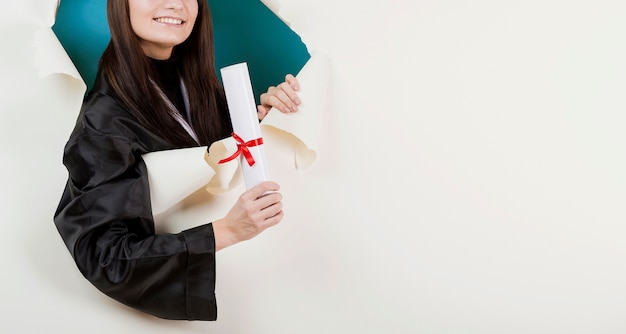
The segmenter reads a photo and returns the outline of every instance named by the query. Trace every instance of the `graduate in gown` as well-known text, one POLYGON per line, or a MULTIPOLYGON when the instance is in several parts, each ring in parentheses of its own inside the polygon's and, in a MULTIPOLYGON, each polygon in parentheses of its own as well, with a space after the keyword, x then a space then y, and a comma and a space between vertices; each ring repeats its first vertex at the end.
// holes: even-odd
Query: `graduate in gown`
MULTIPOLYGON (((223 90, 214 69, 212 30, 208 5, 205 0, 108 0, 107 8, 111 39, 102 56, 96 81, 91 91, 86 96, 74 129, 64 149, 63 162, 70 174, 53 221, 83 276, 105 294, 133 308, 165 319, 215 320, 217 315, 215 295, 215 257, 216 251, 254 237, 266 229, 280 222, 283 216, 279 185, 270 181, 264 182, 243 193, 224 218, 175 234, 156 234, 151 206, 147 170, 141 156, 149 152, 207 145, 231 135, 231 127, 223 90)), ((283 112, 296 112, 300 102, 297 95, 298 83, 292 75, 287 75, 284 82, 261 95, 257 114, 261 120, 273 107, 283 112)))

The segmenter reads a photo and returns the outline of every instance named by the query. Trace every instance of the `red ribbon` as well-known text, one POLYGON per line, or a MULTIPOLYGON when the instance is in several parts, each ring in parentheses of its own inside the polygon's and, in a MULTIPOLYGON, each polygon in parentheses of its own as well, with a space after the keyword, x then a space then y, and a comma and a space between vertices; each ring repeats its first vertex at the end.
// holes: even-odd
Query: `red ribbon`
POLYGON ((234 154, 227 158, 223 159, 218 162, 220 164, 228 162, 236 158, 241 154, 245 157, 250 167, 256 163, 251 153, 247 147, 253 147, 258 146, 263 144, 263 139, 261 138, 254 139, 246 142, 239 136, 233 132, 232 137, 238 142, 237 145, 238 149, 234 154))

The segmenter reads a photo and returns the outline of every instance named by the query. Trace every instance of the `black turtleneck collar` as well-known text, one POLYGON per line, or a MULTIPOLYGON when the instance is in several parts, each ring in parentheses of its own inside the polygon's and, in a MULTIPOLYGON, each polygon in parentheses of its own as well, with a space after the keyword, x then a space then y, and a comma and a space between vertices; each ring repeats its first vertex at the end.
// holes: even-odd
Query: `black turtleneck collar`
POLYGON ((174 105, 182 115, 186 117, 186 110, 180 83, 180 79, 178 70, 179 68, 179 60, 175 57, 171 57, 170 59, 164 60, 159 60, 151 58, 151 61, 156 71, 157 76, 156 81, 159 86, 166 96, 174 105))

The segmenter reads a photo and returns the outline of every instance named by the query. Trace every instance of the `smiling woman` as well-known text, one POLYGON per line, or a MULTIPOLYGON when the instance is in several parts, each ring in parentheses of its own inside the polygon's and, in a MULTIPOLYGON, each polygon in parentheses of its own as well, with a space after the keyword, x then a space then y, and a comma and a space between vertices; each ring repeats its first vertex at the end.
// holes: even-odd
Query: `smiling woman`
MULTIPOLYGON (((286 73, 297 73, 311 57, 301 38, 259 0, 210 0, 202 2, 209 2, 214 31, 215 57, 215 68, 219 77, 219 68, 242 62, 248 62, 254 92, 257 100, 266 87, 275 86, 283 80, 286 73)), ((106 0, 62 0, 53 30, 84 80, 89 90, 93 85, 97 70, 98 61, 110 38, 106 15, 106 0)))
MULTIPOLYGON (((223 218, 174 234, 156 234, 146 165, 141 156, 151 152, 205 146, 229 136, 232 131, 223 90, 215 71, 211 17, 207 2, 192 0, 108 0, 107 9, 111 38, 102 55, 94 85, 86 97, 73 130, 65 147, 63 161, 70 175, 54 217, 57 229, 81 272, 94 286, 109 296, 133 308, 165 319, 216 320, 217 305, 215 298, 215 252, 251 238, 283 220, 282 197, 276 182, 266 181, 244 192, 223 218)), ((261 96, 258 115, 261 120, 270 108, 297 110, 298 101, 298 82, 290 73, 283 84, 271 88, 261 96)))
POLYGON ((167 1, 165 6, 160 5, 156 2, 143 0, 129 0, 130 20, 134 31, 140 40, 140 44, 144 52, 151 58, 163 60, 170 58, 174 46, 180 44, 188 38, 192 31, 194 23, 198 14, 198 0, 185 0, 167 1))

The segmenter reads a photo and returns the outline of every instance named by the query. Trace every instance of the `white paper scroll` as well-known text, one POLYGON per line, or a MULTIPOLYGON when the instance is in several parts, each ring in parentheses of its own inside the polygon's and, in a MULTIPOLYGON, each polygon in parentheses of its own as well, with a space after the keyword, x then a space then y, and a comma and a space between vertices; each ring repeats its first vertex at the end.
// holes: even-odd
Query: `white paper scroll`
MULTIPOLYGON (((246 62, 225 67, 220 70, 224 87, 234 133, 243 139, 244 143, 262 138, 262 135, 257 114, 257 109, 248 69, 246 62)), ((263 145, 256 145, 247 147, 254 160, 253 164, 249 163, 243 153, 240 158, 245 185, 248 189, 260 183, 269 179, 269 173, 265 156, 263 149, 263 145)))

